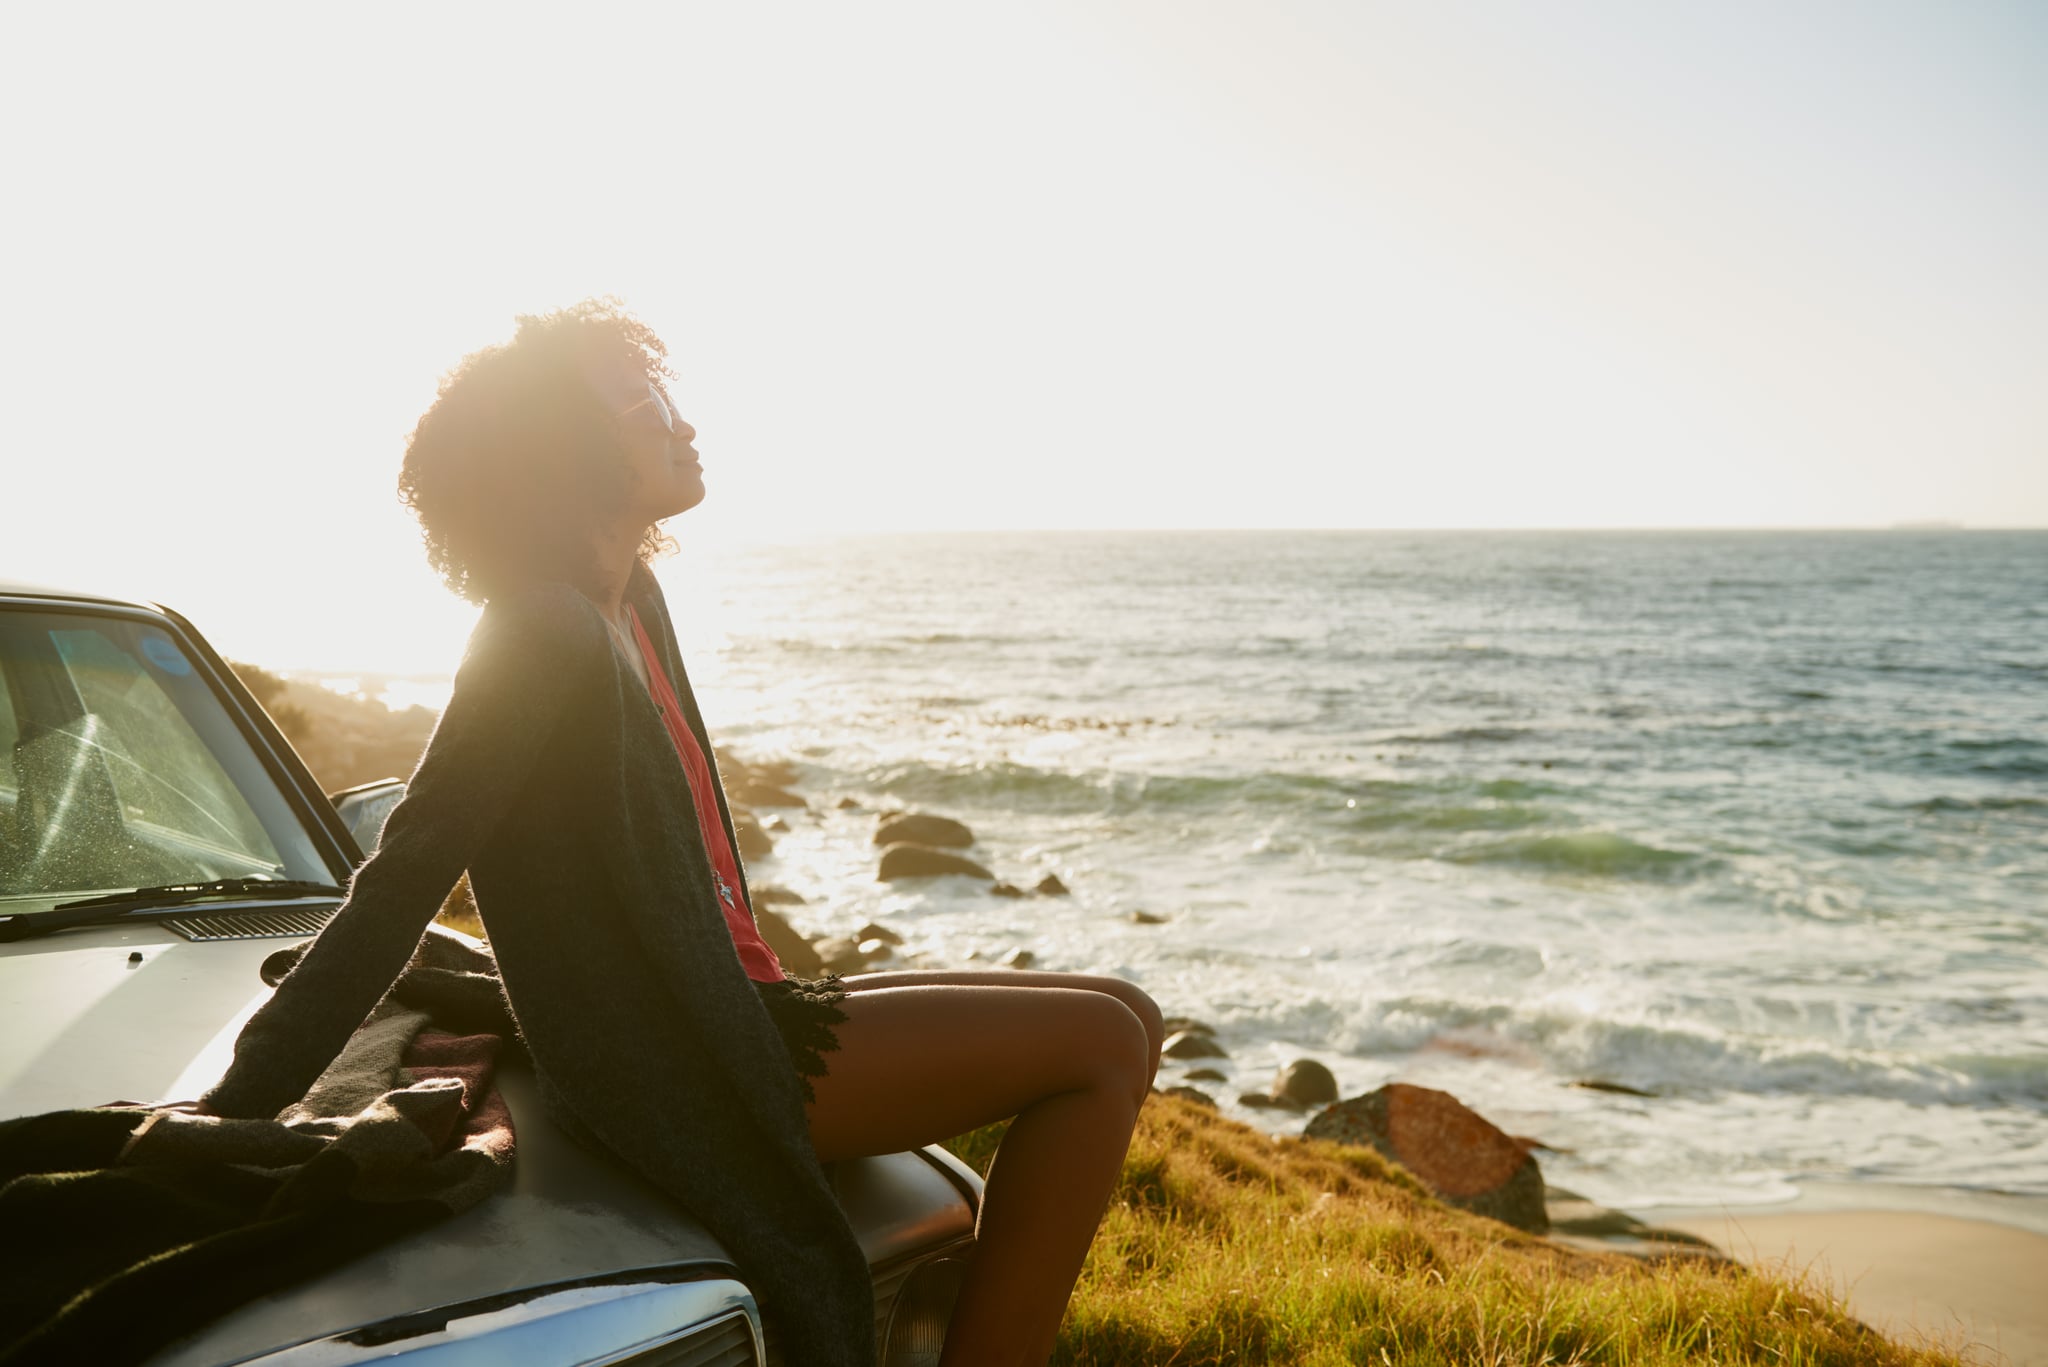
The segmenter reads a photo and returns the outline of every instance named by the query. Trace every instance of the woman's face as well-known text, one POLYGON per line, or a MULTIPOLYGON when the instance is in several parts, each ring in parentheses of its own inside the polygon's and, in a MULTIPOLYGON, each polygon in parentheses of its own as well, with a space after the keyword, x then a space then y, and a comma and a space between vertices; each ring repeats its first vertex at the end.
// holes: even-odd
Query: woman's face
POLYGON ((623 361, 599 388, 619 419, 631 477, 627 511, 621 516, 638 529, 695 507, 705 496, 701 465, 693 444, 696 430, 680 417, 665 392, 629 361, 623 361))

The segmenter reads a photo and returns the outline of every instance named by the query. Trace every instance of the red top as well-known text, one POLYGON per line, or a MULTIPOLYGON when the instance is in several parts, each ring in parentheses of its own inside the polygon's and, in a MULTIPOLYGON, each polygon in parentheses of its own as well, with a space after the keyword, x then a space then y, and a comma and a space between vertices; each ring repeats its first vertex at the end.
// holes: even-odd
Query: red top
POLYGON ((686 719, 649 636, 631 606, 627 605, 637 642, 648 669, 650 692, 678 753, 690 785, 700 830, 714 873, 720 903, 741 963, 751 980, 766 982, 781 981, 788 977, 771 949, 766 945, 744 900, 737 859, 718 814, 717 793, 708 763, 686 719))

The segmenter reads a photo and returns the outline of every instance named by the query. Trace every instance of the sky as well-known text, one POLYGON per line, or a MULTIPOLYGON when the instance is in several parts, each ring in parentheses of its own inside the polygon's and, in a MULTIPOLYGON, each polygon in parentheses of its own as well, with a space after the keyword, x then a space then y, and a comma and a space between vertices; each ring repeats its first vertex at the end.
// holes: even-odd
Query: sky
POLYGON ((450 365, 509 333, 513 314, 616 294, 669 342, 711 496, 672 529, 690 545, 910 529, 1232 527, 1880 527, 1905 520, 2048 527, 2048 6, 1985 0, 1483 4, 1289 0, 1069 0, 871 4, 8 6, 0 27, 0 578, 112 587, 179 605, 229 649, 295 667, 343 667, 353 633, 382 632, 386 659, 446 669, 474 615, 430 575, 393 487, 405 437, 450 365))

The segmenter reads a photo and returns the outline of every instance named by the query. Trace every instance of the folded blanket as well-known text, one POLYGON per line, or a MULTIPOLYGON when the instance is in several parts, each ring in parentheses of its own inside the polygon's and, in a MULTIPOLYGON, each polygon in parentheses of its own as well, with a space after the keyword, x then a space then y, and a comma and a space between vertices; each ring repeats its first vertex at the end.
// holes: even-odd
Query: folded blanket
POLYGON ((438 998, 467 1024, 489 1020, 496 982, 476 964, 429 935, 409 993, 396 987, 302 1100, 270 1120, 229 1119, 127 1105, 54 1112, 0 1124, 0 1367, 134 1363, 241 1303, 341 1264, 359 1253, 475 1204, 507 1180, 514 1151, 510 1115, 490 1079, 505 1037, 495 1032, 454 1035, 407 1002, 438 998))

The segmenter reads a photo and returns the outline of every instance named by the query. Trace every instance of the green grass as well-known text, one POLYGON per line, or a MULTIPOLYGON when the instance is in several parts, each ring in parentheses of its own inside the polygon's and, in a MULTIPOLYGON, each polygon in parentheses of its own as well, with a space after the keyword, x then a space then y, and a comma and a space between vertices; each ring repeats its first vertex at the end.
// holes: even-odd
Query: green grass
MULTIPOLYGON (((1340 1364, 1709 1364, 1957 1364, 1953 1352, 1896 1345, 1849 1317, 1828 1293, 1736 1267, 1673 1259, 1650 1265, 1616 1255, 1581 1253, 1441 1205, 1408 1174, 1371 1151, 1319 1141, 1271 1137, 1183 1100, 1154 1094, 1146 1106, 1062 1326, 1054 1363, 1083 1367, 1189 1367, 1268 1364, 1336 1367, 1340 1364)), ((950 1141, 947 1147, 985 1174, 1006 1126, 997 1124, 950 1141)))

